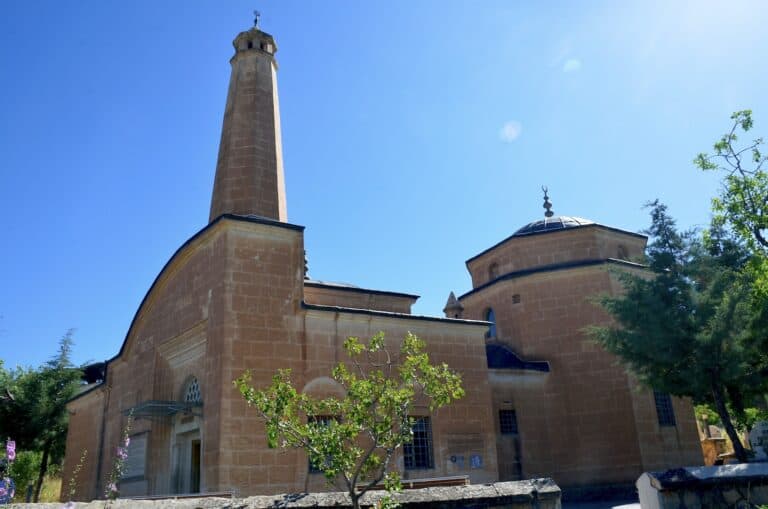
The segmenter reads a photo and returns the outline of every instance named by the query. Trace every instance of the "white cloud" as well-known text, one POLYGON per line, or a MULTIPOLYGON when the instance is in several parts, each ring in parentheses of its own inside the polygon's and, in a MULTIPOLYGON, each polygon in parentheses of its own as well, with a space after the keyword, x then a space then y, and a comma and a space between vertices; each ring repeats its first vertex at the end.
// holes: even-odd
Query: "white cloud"
POLYGON ((570 72, 575 72, 580 70, 582 66, 581 60, 576 58, 570 58, 563 63, 562 71, 567 73, 570 72))
POLYGON ((555 55, 550 62, 550 67, 560 67, 565 60, 572 54, 572 46, 571 41, 566 39, 559 42, 559 44, 554 55, 555 55))
POLYGON ((505 142, 510 143, 517 139, 521 133, 522 129, 521 123, 516 121, 507 121, 502 127, 499 132, 499 136, 501 140, 505 142))

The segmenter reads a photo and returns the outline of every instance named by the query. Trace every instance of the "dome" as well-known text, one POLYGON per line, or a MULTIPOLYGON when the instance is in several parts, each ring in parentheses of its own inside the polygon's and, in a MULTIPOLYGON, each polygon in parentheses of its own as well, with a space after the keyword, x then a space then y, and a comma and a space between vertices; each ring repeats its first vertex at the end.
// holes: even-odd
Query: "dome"
POLYGON ((595 224, 593 221, 579 217, 569 216, 553 216, 532 222, 522 227, 515 232, 512 236, 520 236, 547 231, 560 230, 579 227, 588 225, 595 224))

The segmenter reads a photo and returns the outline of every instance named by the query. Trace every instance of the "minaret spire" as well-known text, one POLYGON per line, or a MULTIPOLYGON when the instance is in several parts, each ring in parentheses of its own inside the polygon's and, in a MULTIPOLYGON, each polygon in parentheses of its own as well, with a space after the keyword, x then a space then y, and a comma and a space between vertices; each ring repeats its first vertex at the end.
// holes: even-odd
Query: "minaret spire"
POLYGON ((464 309, 463 305, 459 302, 455 295, 453 291, 451 291, 448 298, 447 302, 443 310, 446 317, 451 318, 460 318, 462 313, 464 309))
POLYGON ((277 49, 273 37, 257 28, 260 14, 256 10, 253 28, 238 35, 233 42, 235 53, 230 61, 232 69, 223 122, 217 165, 210 210, 209 223, 223 214, 255 215, 285 222, 287 218, 279 110, 276 75, 277 65, 274 55, 277 49))

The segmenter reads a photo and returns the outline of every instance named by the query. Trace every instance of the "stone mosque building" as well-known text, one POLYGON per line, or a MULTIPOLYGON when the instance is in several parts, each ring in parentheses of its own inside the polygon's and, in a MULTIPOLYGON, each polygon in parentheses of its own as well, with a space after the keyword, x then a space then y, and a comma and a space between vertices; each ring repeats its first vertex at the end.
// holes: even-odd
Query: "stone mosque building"
POLYGON ((564 488, 633 483, 641 472, 703 462, 691 403, 640 388, 615 359, 584 336, 583 327, 607 321, 607 316, 589 300, 592 295, 621 291, 613 270, 642 271, 643 267, 630 261, 643 254, 646 237, 576 217, 554 216, 547 201, 547 214, 466 261, 473 289, 457 298, 451 293, 442 317, 411 315, 411 307, 419 296, 305 279, 304 227, 287 223, 276 78, 276 45, 273 37, 255 27, 237 35, 208 224, 178 248, 160 272, 140 304, 117 355, 89 373, 91 385, 68 403, 70 418, 64 474, 68 479, 85 449, 89 452, 77 479, 76 500, 100 498, 128 417, 133 415, 129 456, 120 488, 123 496, 232 491, 240 495, 327 490, 323 475, 310 470, 304 452, 267 449, 263 425, 231 383, 246 369, 252 369, 255 386, 266 386, 278 368, 291 368, 295 384, 311 395, 337 394, 338 388, 329 377, 332 366, 344 358, 342 343, 350 335, 366 337, 383 330, 393 343, 410 331, 425 339, 432 359, 447 363, 462 374, 467 396, 431 415, 425 407, 413 409, 418 418, 413 444, 402 450, 396 464, 405 480, 467 475, 472 484, 549 475, 564 488))

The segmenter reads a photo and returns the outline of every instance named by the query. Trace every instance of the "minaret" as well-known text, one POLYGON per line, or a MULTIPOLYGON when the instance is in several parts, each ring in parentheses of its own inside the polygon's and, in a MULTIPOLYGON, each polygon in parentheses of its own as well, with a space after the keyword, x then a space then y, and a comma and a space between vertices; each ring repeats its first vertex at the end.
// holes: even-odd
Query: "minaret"
POLYGON ((258 29, 258 14, 253 28, 238 35, 233 42, 235 53, 230 61, 232 69, 223 123, 215 178, 211 202, 209 222, 226 213, 241 215, 256 215, 284 222, 287 218, 276 73, 277 65, 274 55, 277 49, 273 37, 258 29))

